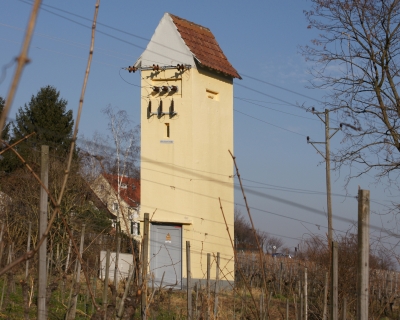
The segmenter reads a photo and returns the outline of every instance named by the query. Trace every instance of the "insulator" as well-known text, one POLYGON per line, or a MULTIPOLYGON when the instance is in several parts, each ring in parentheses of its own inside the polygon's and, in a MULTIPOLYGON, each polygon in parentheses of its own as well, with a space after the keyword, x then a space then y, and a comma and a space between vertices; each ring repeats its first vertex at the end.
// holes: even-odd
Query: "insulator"
POLYGON ((154 86, 153 89, 154 92, 159 93, 160 91, 160 87, 154 86))
POLYGON ((153 71, 159 71, 160 69, 159 65, 157 65, 153 64, 153 71))
POLYGON ((174 110, 174 100, 171 100, 170 108, 169 109, 169 113, 170 117, 173 117, 175 113, 174 110))
POLYGON ((147 109, 147 118, 150 118, 151 116, 152 111, 151 108, 151 101, 149 101, 147 109))
POLYGON ((309 142, 310 138, 311 137, 307 136, 307 142, 309 142))
POLYGON ((137 68, 134 66, 129 66, 128 69, 129 73, 133 72, 133 74, 136 70, 137 72, 137 68))
POLYGON ((181 71, 185 70, 185 65, 183 64, 177 64, 177 70, 179 71, 183 70, 181 71))
POLYGON ((162 86, 161 88, 163 92, 169 92, 170 88, 167 86, 162 86))
POLYGON ((312 112, 314 113, 315 112, 315 108, 313 106, 312 108, 312 112))
POLYGON ((170 90, 173 92, 177 92, 178 90, 178 86, 170 86, 170 90))
POLYGON ((157 114, 158 112, 158 117, 161 117, 163 112, 163 104, 162 100, 160 100, 160 104, 159 105, 158 110, 157 114))

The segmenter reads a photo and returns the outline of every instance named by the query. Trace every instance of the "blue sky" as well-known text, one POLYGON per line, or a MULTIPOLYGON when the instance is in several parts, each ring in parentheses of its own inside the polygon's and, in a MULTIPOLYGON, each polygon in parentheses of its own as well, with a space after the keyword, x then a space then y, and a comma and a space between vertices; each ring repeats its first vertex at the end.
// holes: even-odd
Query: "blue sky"
MULTIPOLYGON (((299 53, 299 45, 307 45, 316 34, 308 26, 302 10, 309 9, 310 1, 289 0, 281 1, 144 1, 103 1, 100 5, 97 30, 105 33, 97 33, 92 67, 86 94, 79 133, 87 138, 95 132, 105 130, 107 121, 100 111, 110 104, 126 110, 134 123, 139 124, 140 104, 140 76, 120 69, 133 64, 146 46, 164 13, 168 12, 210 28, 229 60, 242 76, 244 80, 235 80, 234 96, 235 122, 235 152, 242 178, 249 191, 248 198, 256 225, 260 229, 282 237, 286 244, 292 247, 298 243, 297 239, 312 233, 326 233, 326 223, 325 167, 321 156, 305 141, 308 134, 315 142, 324 140, 324 127, 317 117, 295 106, 299 104, 322 110, 319 102, 324 100, 324 92, 306 89, 309 78, 306 61, 299 53), (272 200, 270 196, 300 204, 304 208, 272 200), (274 84, 286 90, 253 80, 248 76, 274 84), (287 90, 298 92, 304 96, 294 94, 287 90), (304 210, 305 205, 314 210, 304 210)), ((18 108, 28 101, 44 85, 54 85, 68 102, 68 107, 76 112, 86 65, 95 0, 63 1, 45 1, 39 16, 29 55, 32 61, 25 69, 9 117, 13 119, 18 108)), ((357 221, 357 188, 371 189, 372 224, 376 226, 393 226, 394 222, 392 215, 383 215, 386 206, 398 194, 397 190, 374 184, 369 176, 352 181, 345 190, 345 177, 349 172, 345 170, 339 173, 332 173, 333 200, 333 212, 336 216, 357 221)), ((31 7, 31 1, 1 0, 0 21, 0 66, 6 66, 19 52, 31 7)), ((6 97, 14 69, 10 66, 0 86, 0 95, 6 97)), ((343 230, 349 229, 349 222, 334 218, 334 229, 343 230)), ((340 132, 332 139, 332 150, 337 150, 343 137, 340 132)), ((235 200, 244 214, 243 201, 240 192, 236 192, 235 200)), ((332 115, 332 126, 336 124, 332 115)), ((372 236, 379 236, 376 230, 372 236)))

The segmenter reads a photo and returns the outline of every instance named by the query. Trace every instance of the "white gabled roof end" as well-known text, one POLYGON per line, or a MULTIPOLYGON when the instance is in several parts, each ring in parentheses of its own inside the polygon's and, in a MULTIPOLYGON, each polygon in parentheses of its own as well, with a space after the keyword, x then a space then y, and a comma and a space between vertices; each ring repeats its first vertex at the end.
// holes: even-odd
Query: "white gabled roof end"
POLYGON ((145 50, 135 63, 135 67, 146 67, 151 66, 154 64, 161 66, 168 66, 180 64, 185 64, 194 66, 194 61, 193 54, 189 49, 182 38, 175 25, 171 17, 168 13, 165 13, 154 33, 145 50))

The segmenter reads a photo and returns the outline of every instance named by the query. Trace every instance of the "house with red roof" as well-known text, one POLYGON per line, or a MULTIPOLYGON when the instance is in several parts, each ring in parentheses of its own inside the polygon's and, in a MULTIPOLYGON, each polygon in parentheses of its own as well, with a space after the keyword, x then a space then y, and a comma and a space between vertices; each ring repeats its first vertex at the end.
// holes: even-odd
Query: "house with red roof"
POLYGON ((229 286, 228 282, 234 281, 234 254, 227 229, 234 235, 234 170, 232 158, 228 151, 233 152, 233 80, 242 78, 229 61, 210 29, 169 13, 165 13, 146 48, 134 65, 127 69, 132 72, 140 71, 141 85, 141 130, 141 187, 139 220, 143 221, 145 212, 150 214, 149 274, 153 274, 155 280, 178 289, 186 286, 186 240, 191 242, 191 273, 193 282, 205 281, 207 253, 216 258, 219 252, 221 259, 221 267, 224 271, 224 280, 219 280, 229 286), (222 206, 226 221, 221 213, 222 206))
POLYGON ((92 190, 112 214, 114 223, 119 223, 122 231, 133 236, 138 236, 140 233, 139 215, 138 214, 140 203, 140 180, 135 178, 120 175, 101 173, 91 185, 92 190))

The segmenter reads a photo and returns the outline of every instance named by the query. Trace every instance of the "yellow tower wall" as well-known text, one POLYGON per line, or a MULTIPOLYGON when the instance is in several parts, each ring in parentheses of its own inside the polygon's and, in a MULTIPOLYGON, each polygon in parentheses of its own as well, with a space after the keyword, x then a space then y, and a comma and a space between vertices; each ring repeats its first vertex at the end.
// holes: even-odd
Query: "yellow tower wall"
MULTIPOLYGON (((221 280, 234 280, 234 268, 233 249, 226 228, 218 200, 220 197, 232 239, 233 241, 234 203, 234 191, 233 162, 228 150, 233 151, 233 82, 231 78, 203 68, 192 68, 183 72, 172 69, 157 72, 146 70, 141 71, 142 80, 141 129, 141 219, 146 211, 154 222, 166 222, 182 224, 182 277, 186 279, 186 260, 185 243, 190 240, 191 246, 192 279, 204 279, 206 275, 207 252, 211 254, 212 262, 219 251, 221 258, 221 280), (172 118, 168 115, 147 117, 147 109, 150 100, 152 105, 152 112, 156 112, 161 99, 163 103, 163 112, 168 112, 172 98, 176 115, 172 118), (163 94, 154 93, 151 86, 178 85, 178 92, 163 94), (167 127, 169 123, 170 137, 167 137, 167 127)), ((215 261, 210 275, 215 278, 215 261)))

